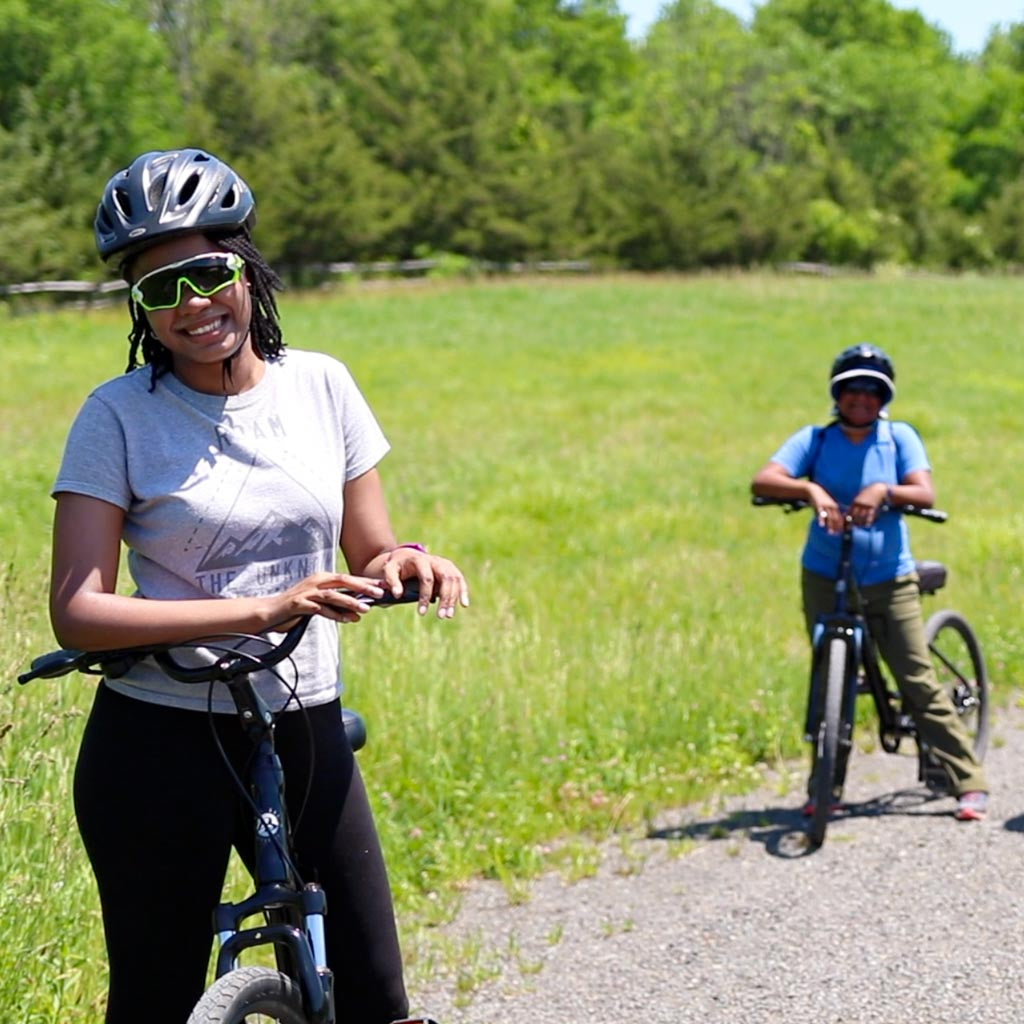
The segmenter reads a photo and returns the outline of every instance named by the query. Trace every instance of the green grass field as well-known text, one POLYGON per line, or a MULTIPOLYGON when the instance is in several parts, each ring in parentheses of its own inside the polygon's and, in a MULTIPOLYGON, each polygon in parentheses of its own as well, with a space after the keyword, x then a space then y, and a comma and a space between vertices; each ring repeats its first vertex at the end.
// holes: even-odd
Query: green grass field
MULTIPOLYGON (((790 431, 828 418, 827 374, 834 352, 861 339, 880 343, 896 360, 899 395, 893 414, 917 424, 928 445, 947 526, 912 525, 917 556, 947 560, 952 580, 942 601, 963 610, 981 634, 997 693, 1006 701, 1021 675, 1020 579, 1024 541, 1017 455, 1024 419, 1024 348, 1019 339, 1024 290, 1016 279, 778 277, 766 275, 523 281, 368 288, 282 298, 286 336, 293 346, 328 350, 349 364, 395 445, 382 467, 397 532, 458 560, 472 584, 472 608, 447 625, 396 608, 343 631, 349 700, 370 722, 371 742, 361 757, 388 857, 403 931, 410 937, 450 912, 465 879, 483 875, 515 883, 551 866, 574 876, 591 869, 594 838, 641 832, 656 810, 750 784, 762 765, 800 756, 806 656, 797 602, 797 563, 805 522, 749 506, 748 480, 790 431)), ((0 386, 0 575, 4 642, 0 659, 0 1005, 23 1024, 70 1024, 98 1019, 105 964, 97 906, 71 812, 70 786, 76 747, 94 683, 81 677, 17 687, 14 676, 34 655, 53 647, 45 612, 52 482, 69 422, 91 386, 124 369, 126 318, 121 310, 9 316, 0 308, 5 370, 0 386)))

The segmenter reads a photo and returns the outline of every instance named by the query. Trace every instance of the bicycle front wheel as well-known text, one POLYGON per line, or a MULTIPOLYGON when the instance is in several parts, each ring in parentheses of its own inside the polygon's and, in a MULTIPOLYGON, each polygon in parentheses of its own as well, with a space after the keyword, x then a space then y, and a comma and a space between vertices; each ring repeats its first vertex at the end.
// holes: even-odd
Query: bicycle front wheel
POLYGON ((930 616, 925 625, 925 635, 939 683, 949 693, 973 743, 975 754, 980 762, 984 758, 989 740, 989 681, 980 645, 971 627, 959 613, 949 610, 941 610, 930 616))
POLYGON ((847 646, 842 639, 832 638, 820 668, 825 686, 822 717, 818 732, 813 784, 813 808, 808 833, 811 844, 817 848, 823 843, 836 788, 843 698, 846 678, 847 646))
POLYGON ((290 978, 273 969, 260 967, 244 967, 232 971, 216 980, 199 1001, 189 1018, 187 1024, 300 1024, 309 1024, 309 1017, 303 1012, 301 994, 290 978))

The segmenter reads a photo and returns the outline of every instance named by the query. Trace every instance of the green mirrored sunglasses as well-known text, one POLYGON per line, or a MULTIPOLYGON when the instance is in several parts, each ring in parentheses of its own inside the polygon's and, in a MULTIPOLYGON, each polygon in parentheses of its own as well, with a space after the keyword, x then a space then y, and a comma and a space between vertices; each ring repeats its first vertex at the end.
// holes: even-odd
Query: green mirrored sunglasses
POLYGON ((246 262, 233 252, 212 252, 194 256, 187 259, 158 268, 141 277, 131 288, 131 298, 146 311, 154 311, 176 307, 181 302, 182 285, 187 285, 196 295, 208 297, 239 281, 246 262))

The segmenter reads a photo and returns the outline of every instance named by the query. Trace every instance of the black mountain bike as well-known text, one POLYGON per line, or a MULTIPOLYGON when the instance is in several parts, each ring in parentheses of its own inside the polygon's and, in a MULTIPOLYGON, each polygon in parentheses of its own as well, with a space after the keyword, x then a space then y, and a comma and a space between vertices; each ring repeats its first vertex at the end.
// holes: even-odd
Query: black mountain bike
MULTIPOLYGON (((251 674, 273 669, 293 653, 310 622, 304 616, 275 644, 264 637, 233 635, 178 644, 92 652, 62 649, 36 658, 18 682, 61 676, 75 671, 116 678, 141 659, 152 656, 170 678, 187 683, 226 683, 235 704, 240 724, 255 748, 244 779, 236 779, 253 813, 256 849, 253 894, 239 903, 223 903, 214 910, 214 929, 219 941, 214 980, 192 1012, 187 1024, 238 1024, 267 1021, 282 1024, 336 1024, 333 975, 327 965, 323 920, 327 910, 325 893, 316 883, 301 883, 293 862, 290 829, 284 802, 284 772, 275 748, 275 717, 255 689, 251 674), (274 949, 277 968, 241 965, 240 956, 247 950, 268 946, 274 949), (201 647, 218 655, 212 664, 184 666, 175 652, 201 647), (260 923, 246 927, 246 921, 260 918, 260 923)), ((343 709, 344 728, 355 751, 366 741, 365 723, 355 711, 343 709)), ((402 596, 396 600, 389 592, 377 599, 361 595, 367 603, 384 606, 418 601, 416 581, 407 581, 402 596)), ((420 1024, 434 1024, 425 1018, 414 1018, 420 1024)))
MULTIPOLYGON (((896 687, 880 661, 863 615, 855 608, 852 557, 853 526, 848 518, 842 538, 840 560, 836 576, 834 611, 819 617, 814 631, 805 739, 814 746, 808 839, 815 848, 824 842, 830 812, 841 796, 853 739, 857 696, 870 694, 877 712, 880 742, 886 753, 897 753, 902 739, 909 738, 917 744, 919 781, 938 794, 946 791, 947 777, 923 740, 918 736, 915 724, 896 687)), ((985 756, 989 735, 989 685, 983 656, 977 637, 963 615, 946 608, 932 614, 925 623, 925 635, 939 682, 947 691, 966 726, 979 761, 985 756)), ((946 584, 947 566, 935 561, 916 562, 922 594, 933 595, 946 584)), ((946 512, 907 505, 887 509, 938 523, 946 522, 946 512)), ((752 503, 758 506, 781 505, 788 513, 810 507, 808 501, 755 497, 752 503)))

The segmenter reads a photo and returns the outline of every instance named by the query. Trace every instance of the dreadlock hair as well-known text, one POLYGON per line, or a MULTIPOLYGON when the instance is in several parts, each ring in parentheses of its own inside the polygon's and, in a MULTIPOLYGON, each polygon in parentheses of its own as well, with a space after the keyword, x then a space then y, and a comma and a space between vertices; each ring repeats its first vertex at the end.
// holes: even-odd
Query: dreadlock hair
MULTIPOLYGON (((246 262, 246 275, 251 287, 252 311, 249 332, 249 339, 254 351, 262 359, 278 357, 285 349, 274 291, 282 290, 284 286, 279 276, 270 266, 253 242, 247 228, 242 228, 227 235, 210 235, 211 241, 224 250, 238 255, 246 262)), ((139 367, 138 353, 141 348, 143 362, 151 367, 150 392, 154 390, 158 379, 173 368, 172 353, 162 345, 153 332, 144 310, 129 297, 128 302, 132 325, 128 338, 130 347, 126 373, 139 367)), ((223 362, 223 371, 226 381, 231 378, 232 355, 223 362)), ((123 277, 131 281, 130 258, 122 266, 123 277)))

